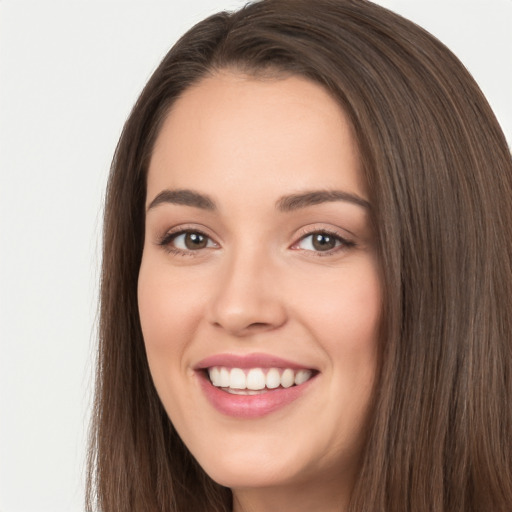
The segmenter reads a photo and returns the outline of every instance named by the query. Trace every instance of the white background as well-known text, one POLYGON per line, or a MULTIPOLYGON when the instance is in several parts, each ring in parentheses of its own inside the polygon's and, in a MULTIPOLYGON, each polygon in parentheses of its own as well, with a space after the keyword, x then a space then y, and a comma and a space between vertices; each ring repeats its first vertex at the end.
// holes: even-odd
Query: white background
MULTIPOLYGON (((141 88, 175 39, 195 22, 216 11, 242 6, 243 0, 91 1, 0 0, 0 443, 0 512, 77 512, 83 509, 83 466, 92 383, 103 192, 111 158, 123 124, 141 88)), ((407 16, 434 33, 456 53, 474 75, 495 110, 510 143, 512 140, 512 0, 379 0, 381 4, 407 16)))

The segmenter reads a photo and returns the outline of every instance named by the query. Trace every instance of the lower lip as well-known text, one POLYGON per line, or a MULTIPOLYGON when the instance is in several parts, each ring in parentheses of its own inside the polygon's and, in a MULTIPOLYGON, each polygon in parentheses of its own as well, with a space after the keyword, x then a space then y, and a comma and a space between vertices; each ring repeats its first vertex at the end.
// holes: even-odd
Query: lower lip
POLYGON ((214 408, 224 415, 245 419, 257 418, 262 417, 287 406, 302 396, 309 388, 316 376, 302 384, 286 388, 281 388, 254 395, 244 395, 232 394, 212 385, 208 378, 202 372, 198 372, 199 380, 204 393, 214 408))

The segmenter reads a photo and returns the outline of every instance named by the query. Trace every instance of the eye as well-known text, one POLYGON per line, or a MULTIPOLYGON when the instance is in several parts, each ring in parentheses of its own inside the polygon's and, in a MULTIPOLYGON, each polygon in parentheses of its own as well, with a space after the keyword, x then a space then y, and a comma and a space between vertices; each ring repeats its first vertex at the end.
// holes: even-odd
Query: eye
POLYGON ((202 249, 214 248, 218 246, 210 237, 200 231, 188 230, 184 230, 177 232, 167 233, 160 242, 160 245, 163 246, 168 250, 179 254, 188 253, 192 251, 198 251, 202 249))
POLYGON ((205 235, 199 232, 184 232, 173 237, 171 241, 176 248, 184 250, 196 250, 205 248, 212 245, 210 239, 205 235))
POLYGON ((315 231, 317 232, 310 233, 302 237, 292 248, 295 249, 299 249, 308 251, 328 253, 332 252, 336 252, 338 248, 340 249, 352 247, 356 244, 355 243, 345 239, 334 233, 323 231, 315 231))

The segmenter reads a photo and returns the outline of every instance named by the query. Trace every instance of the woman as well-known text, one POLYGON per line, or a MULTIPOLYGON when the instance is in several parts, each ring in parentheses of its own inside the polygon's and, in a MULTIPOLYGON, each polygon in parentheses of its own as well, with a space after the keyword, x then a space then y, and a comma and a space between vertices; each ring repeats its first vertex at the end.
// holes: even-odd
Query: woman
POLYGON ((96 499, 101 510, 198 511, 320 510, 325 511, 506 511, 512 501, 512 336, 509 306, 512 302, 512 163, 505 139, 484 97, 459 61, 439 42, 410 22, 369 2, 344 0, 263 0, 232 14, 220 13, 196 25, 172 49, 150 79, 125 126, 115 157, 108 186, 105 219, 98 382, 90 461, 89 509, 96 499))

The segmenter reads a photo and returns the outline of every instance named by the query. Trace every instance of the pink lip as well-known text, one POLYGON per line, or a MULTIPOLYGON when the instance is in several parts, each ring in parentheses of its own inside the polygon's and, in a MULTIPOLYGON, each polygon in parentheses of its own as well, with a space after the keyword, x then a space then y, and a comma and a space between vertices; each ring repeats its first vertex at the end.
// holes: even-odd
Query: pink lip
POLYGON ((230 354, 217 354, 206 358, 200 361, 194 368, 196 370, 206 369, 215 366, 221 366, 233 368, 239 368, 243 369, 250 368, 290 368, 296 370, 306 368, 314 369, 307 366, 301 365, 291 361, 283 359, 279 357, 267 354, 255 353, 243 355, 230 354))
POLYGON ((315 377, 298 386, 293 386, 289 388, 281 388, 255 395, 235 395, 224 391, 212 385, 207 376, 202 372, 198 372, 198 375, 201 387, 209 402, 222 414, 243 419, 252 419, 265 416, 292 403, 304 394, 312 383, 317 378, 315 377))
POLYGON ((236 355, 232 354, 218 354, 204 359, 195 366, 196 373, 203 392, 208 400, 216 410, 225 415, 242 419, 253 419, 262 417, 289 405, 305 394, 316 379, 317 375, 300 385, 287 388, 281 388, 254 395, 239 395, 231 394, 212 385, 204 369, 214 366, 219 366, 241 368, 286 368, 299 369, 308 367, 281 358, 263 354, 236 355))

